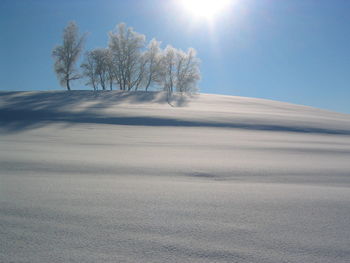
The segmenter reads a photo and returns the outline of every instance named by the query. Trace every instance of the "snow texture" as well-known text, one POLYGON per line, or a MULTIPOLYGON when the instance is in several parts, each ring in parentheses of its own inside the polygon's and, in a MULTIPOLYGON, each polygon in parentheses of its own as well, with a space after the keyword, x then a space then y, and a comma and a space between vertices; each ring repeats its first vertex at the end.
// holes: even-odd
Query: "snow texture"
POLYGON ((0 262, 202 262, 275 262, 344 263, 350 261, 350 116, 299 105, 259 99, 203 94, 190 97, 175 96, 169 106, 165 93, 138 93, 73 91, 69 92, 0 92, 0 262))

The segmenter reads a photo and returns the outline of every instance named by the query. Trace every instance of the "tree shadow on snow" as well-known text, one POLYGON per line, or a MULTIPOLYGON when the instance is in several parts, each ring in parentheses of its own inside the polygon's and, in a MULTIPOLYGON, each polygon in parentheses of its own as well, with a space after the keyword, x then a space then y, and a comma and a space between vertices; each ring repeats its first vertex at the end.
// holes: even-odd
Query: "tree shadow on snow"
POLYGON ((5 133, 20 132, 30 129, 39 128, 49 124, 60 123, 67 125, 80 124, 106 124, 113 125, 146 126, 181 127, 197 127, 228 128, 269 131, 308 133, 350 135, 350 130, 331 129, 306 126, 308 125, 300 126, 268 124, 264 123, 260 124, 257 122, 253 124, 244 122, 221 122, 188 120, 165 117, 137 116, 113 116, 102 113, 98 113, 98 111, 123 103, 132 104, 148 104, 150 103, 169 104, 174 107, 182 107, 187 105, 189 101, 189 97, 175 94, 169 102, 165 92, 137 92, 101 91, 97 92, 89 91, 56 91, 50 92, 0 92, 0 132, 5 133), (80 112, 71 111, 79 108, 80 112))
POLYGON ((350 135, 350 130, 329 129, 304 126, 295 126, 268 124, 255 124, 232 122, 213 122, 185 120, 165 117, 152 117, 144 116, 140 117, 132 116, 109 116, 105 114, 99 114, 95 112, 87 110, 83 112, 64 112, 56 110, 40 109, 33 110, 29 109, 24 109, 2 108, 0 111, 0 132, 5 133, 19 132, 30 129, 42 127, 49 124, 59 123, 70 124, 103 124, 116 125, 139 126, 175 127, 197 127, 220 128, 230 128, 251 130, 268 131, 307 133, 327 134, 350 135))
MULTIPOLYGON (((84 109, 88 110, 91 109, 100 109, 107 108, 113 105, 117 105, 123 103, 134 104, 151 103, 164 104, 168 103, 166 93, 162 92, 146 92, 142 91, 136 92, 110 91, 96 91, 98 92, 82 90, 78 91, 65 91, 31 92, 0 92, 0 105, 4 103, 7 108, 17 109, 48 110, 52 111, 56 110, 69 109, 84 104, 84 109)), ((172 98, 172 102, 177 106, 186 106, 188 100, 186 96, 175 95, 172 98)))

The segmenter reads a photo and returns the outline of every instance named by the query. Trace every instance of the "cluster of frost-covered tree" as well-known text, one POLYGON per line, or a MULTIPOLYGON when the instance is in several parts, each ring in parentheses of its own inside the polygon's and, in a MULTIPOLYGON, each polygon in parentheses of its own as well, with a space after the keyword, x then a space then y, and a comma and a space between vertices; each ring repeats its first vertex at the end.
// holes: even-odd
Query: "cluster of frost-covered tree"
POLYGON ((197 91, 197 84, 200 78, 199 59, 197 58, 195 49, 191 48, 185 52, 169 45, 164 49, 161 48, 161 43, 154 38, 146 45, 146 37, 122 23, 118 25, 115 30, 109 33, 109 40, 108 47, 104 48, 97 48, 86 52, 83 59, 80 73, 76 65, 79 57, 82 52, 84 42, 86 35, 79 35, 78 28, 74 22, 70 22, 64 30, 63 39, 63 44, 54 48, 53 52, 53 56, 55 60, 55 71, 61 84, 70 90, 70 81, 82 78, 86 79, 86 84, 96 90, 108 90, 117 89, 125 91, 147 90, 163 90, 170 94, 174 91, 184 93, 191 93, 197 91))

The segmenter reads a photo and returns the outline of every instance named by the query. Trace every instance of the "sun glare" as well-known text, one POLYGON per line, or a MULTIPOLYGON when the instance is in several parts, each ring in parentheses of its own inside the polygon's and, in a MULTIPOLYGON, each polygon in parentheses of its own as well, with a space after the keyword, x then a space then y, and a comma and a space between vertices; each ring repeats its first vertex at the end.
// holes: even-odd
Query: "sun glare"
POLYGON ((218 15, 225 10, 228 6, 230 2, 230 0, 181 0, 184 7, 188 12, 197 18, 213 19, 214 17, 218 15))

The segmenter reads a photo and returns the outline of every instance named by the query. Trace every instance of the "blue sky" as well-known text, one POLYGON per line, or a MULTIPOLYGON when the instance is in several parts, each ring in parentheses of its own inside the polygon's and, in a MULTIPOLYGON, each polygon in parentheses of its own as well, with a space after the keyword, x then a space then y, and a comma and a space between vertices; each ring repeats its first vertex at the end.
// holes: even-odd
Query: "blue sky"
MULTIPOLYGON (((81 32, 90 32, 85 47, 87 49, 107 46, 108 38, 107 34, 120 22, 125 22, 137 31, 146 35, 148 40, 154 37, 163 42, 163 47, 168 44, 184 49, 192 46, 196 49, 201 60, 202 80, 200 84, 201 92, 265 98, 313 106, 336 111, 350 113, 350 1, 346 0, 238 0, 223 12, 216 16, 214 23, 210 24, 206 19, 196 19, 179 4, 179 0, 88 0, 0 0, 0 90, 52 90, 61 89, 53 71, 51 52, 55 45, 60 44, 62 32, 68 21, 76 20, 81 32)), ((82 88, 82 82, 75 82, 72 89, 82 88)))

